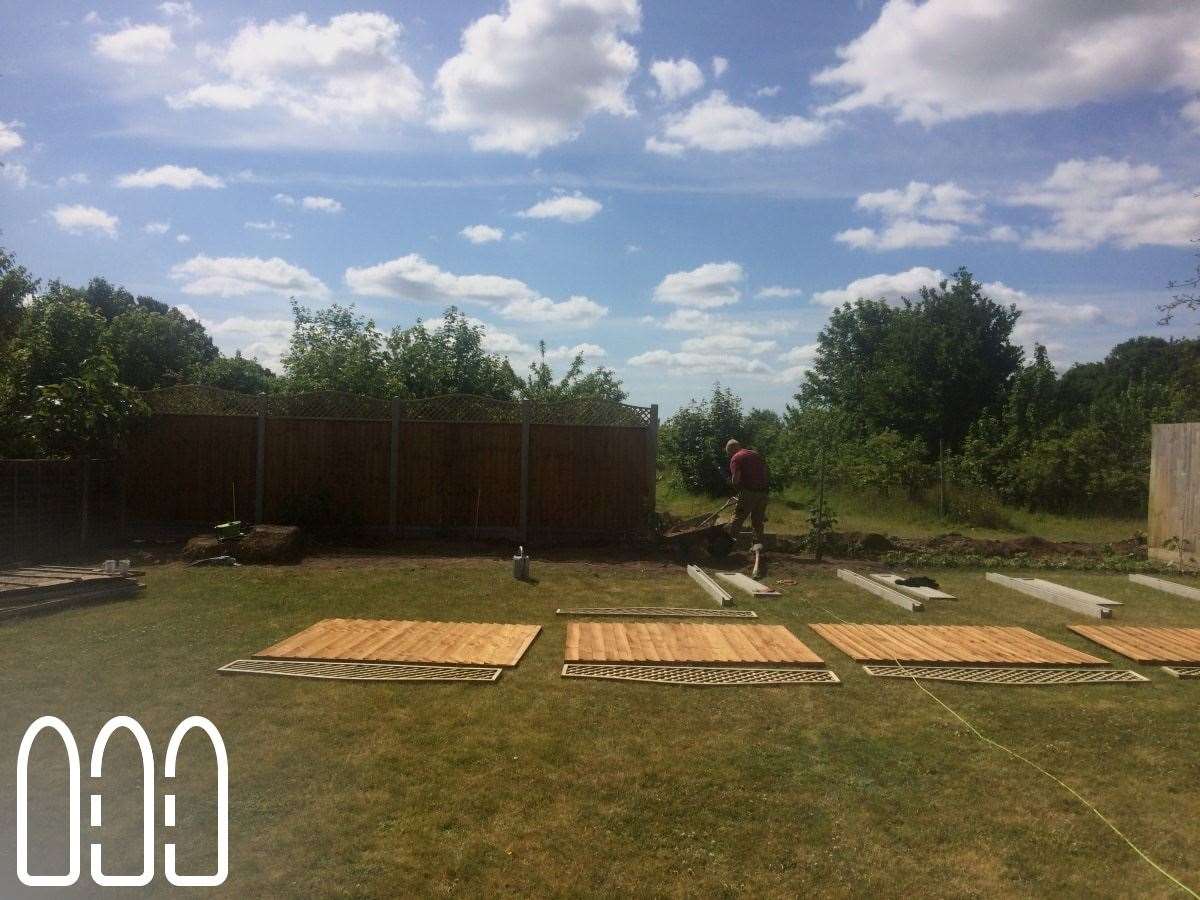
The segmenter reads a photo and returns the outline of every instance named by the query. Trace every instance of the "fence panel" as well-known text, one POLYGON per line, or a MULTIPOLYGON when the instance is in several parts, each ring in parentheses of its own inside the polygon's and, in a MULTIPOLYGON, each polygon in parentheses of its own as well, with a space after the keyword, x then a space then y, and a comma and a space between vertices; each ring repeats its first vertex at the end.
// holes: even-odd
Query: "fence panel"
POLYGON ((1148 546, 1150 555, 1161 560, 1200 563, 1200 422, 1153 425, 1148 523, 1148 546))
POLYGON ((62 559, 91 546, 107 543, 119 533, 120 520, 119 482, 115 465, 102 461, 38 460, 0 460, 0 563, 62 559))
POLYGON ((646 526, 648 515, 647 473, 646 430, 638 427, 583 426, 535 424, 530 428, 530 528, 533 535, 565 531, 591 531, 612 534, 638 531, 646 526))
POLYGON ((521 426, 508 424, 405 421, 400 428, 398 508, 400 528, 516 530, 519 518, 521 426))
POLYGON ((270 418, 266 423, 264 514, 267 521, 276 522, 294 521, 321 514, 327 507, 330 519, 341 524, 371 528, 387 528, 389 516, 389 475, 390 421, 281 418, 270 418))
POLYGON ((131 521, 166 523, 214 523, 233 518, 250 521, 254 519, 257 419, 251 416, 197 415, 155 415, 137 427, 128 440, 127 513, 131 521))

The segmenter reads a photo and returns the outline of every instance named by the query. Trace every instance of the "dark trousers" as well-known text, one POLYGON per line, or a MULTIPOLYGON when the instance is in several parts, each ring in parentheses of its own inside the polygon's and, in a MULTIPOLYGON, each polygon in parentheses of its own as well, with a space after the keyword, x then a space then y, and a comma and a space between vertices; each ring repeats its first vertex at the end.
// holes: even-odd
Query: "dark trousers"
POLYGON ((730 528, 731 535, 736 538, 740 533, 742 527, 747 517, 749 517, 755 541, 759 543, 763 542, 767 506, 769 495, 767 491, 761 491, 746 489, 739 489, 733 519, 730 528))

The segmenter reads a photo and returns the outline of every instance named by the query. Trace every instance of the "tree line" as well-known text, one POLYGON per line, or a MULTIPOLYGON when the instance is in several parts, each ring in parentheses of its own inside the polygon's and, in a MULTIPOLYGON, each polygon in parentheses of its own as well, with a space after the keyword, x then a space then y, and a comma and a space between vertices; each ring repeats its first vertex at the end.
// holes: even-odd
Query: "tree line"
POLYGON ((950 503, 985 507, 998 502, 1046 511, 1130 513, 1145 510, 1152 423, 1200 419, 1200 340, 1137 337, 1115 346, 1103 361, 1075 364, 1059 374, 1040 344, 1029 357, 1012 339, 1021 311, 992 301, 966 269, 896 305, 864 298, 835 309, 818 338, 814 363, 783 415, 755 408, 743 413, 740 398, 718 385, 710 397, 685 407, 663 425, 663 461, 683 487, 716 495, 724 491, 720 446, 732 436, 768 452, 776 484, 814 484, 822 472, 829 483, 886 494, 902 490, 919 499, 939 480, 951 486, 950 503))
POLYGON ((545 360, 545 347, 523 375, 516 374, 506 356, 485 349, 485 331, 452 306, 439 321, 385 331, 351 307, 336 305, 314 311, 292 301, 294 328, 278 374, 242 354, 222 355, 203 324, 151 296, 137 296, 99 276, 79 288, 54 280, 44 286, 7 250, 0 246, 0 458, 103 455, 115 449, 131 423, 148 412, 138 391, 189 383, 253 394, 337 390, 384 398, 417 398, 464 392, 505 400, 525 399, 560 400, 595 395, 622 402, 627 396, 619 378, 604 366, 587 371, 583 357, 577 354, 559 376, 545 360))

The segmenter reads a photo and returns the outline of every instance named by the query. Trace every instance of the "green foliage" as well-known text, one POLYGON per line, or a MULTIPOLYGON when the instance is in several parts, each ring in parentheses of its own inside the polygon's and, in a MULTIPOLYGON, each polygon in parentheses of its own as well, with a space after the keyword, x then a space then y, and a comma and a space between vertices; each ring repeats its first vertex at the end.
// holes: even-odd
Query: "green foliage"
POLYGON ((731 437, 749 445, 740 400, 731 390, 716 384, 710 398, 684 406, 666 421, 659 435, 664 455, 680 486, 686 490, 715 497, 730 492, 727 479, 728 463, 724 448, 731 437))
POLYGON ((23 303, 35 294, 39 284, 23 266, 18 265, 14 256, 4 248, 0 246, 0 350, 11 339, 20 320, 23 303))
POLYGON ((940 439, 953 448, 962 442, 971 424, 985 409, 998 403, 1021 361, 1022 351, 1010 341, 1019 314, 1014 307, 1004 307, 984 296, 981 285, 963 268, 950 280, 920 290, 918 298, 894 307, 880 300, 861 299, 834 311, 819 337, 815 362, 796 398, 799 408, 813 405, 834 407, 853 417, 859 431, 870 434, 890 429, 906 439, 920 438, 928 455, 936 452, 940 439))
POLYGON ((208 362, 193 372, 192 379, 194 383, 216 387, 244 394, 258 394, 272 392, 278 380, 275 373, 261 365, 256 360, 244 358, 238 350, 232 357, 219 357, 208 362))
POLYGON ((218 359, 219 353, 201 323, 187 318, 176 309, 170 308, 160 313, 140 304, 114 316, 109 321, 101 342, 102 349, 117 363, 118 377, 122 383, 141 390, 187 382, 190 374, 218 359))
POLYGON ((472 394, 499 399, 512 399, 519 383, 506 358, 486 350, 483 345, 484 331, 455 308, 449 307, 437 327, 430 327, 419 321, 411 328, 394 330, 386 341, 387 395, 426 397, 456 393, 472 394))
POLYGON ((809 530, 805 538, 806 546, 814 552, 818 561, 822 559, 825 536, 836 527, 837 518, 826 497, 818 494, 813 497, 808 512, 808 520, 809 530))
POLYGON ((302 392, 337 390, 379 397, 387 396, 388 380, 385 364, 384 337, 373 321, 355 313, 354 308, 334 304, 325 309, 313 311, 291 300, 295 328, 282 361, 291 391, 302 392))
POLYGON ((117 368, 107 356, 99 355, 88 359, 82 366, 78 376, 65 378, 59 383, 40 386, 29 422, 32 435, 38 447, 44 454, 52 456, 82 456, 103 455, 115 450, 133 420, 145 414, 148 410, 133 390, 119 381, 117 368))
POLYGON ((545 360, 545 341, 539 342, 540 360, 529 365, 529 373, 518 387, 519 395, 525 399, 549 401, 558 401, 590 397, 600 397, 617 402, 623 402, 627 397, 620 380, 613 371, 604 367, 598 367, 590 373, 583 373, 584 359, 582 353, 576 354, 563 377, 556 381, 552 370, 545 360))

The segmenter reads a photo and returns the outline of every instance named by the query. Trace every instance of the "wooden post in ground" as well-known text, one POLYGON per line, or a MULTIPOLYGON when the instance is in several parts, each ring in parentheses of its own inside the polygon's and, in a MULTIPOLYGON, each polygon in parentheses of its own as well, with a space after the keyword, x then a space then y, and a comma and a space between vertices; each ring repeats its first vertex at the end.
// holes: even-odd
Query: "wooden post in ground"
POLYGON ((394 536, 398 531, 399 454, 400 450, 400 421, 402 401, 398 397, 393 399, 391 406, 391 426, 390 449, 389 478, 389 533, 394 536))
POLYGON ((260 394, 257 422, 256 470, 255 483, 255 524, 262 524, 264 520, 266 446, 267 400, 267 394, 260 394))
POLYGON ((648 508, 647 524, 651 522, 656 510, 656 475, 658 432, 659 425, 658 416, 658 404, 651 404, 646 434, 646 452, 648 508))
POLYGON ((532 408, 532 402, 528 399, 523 399, 521 403, 521 448, 520 471, 520 503, 519 540, 523 546, 528 542, 529 497, 530 481, 530 439, 532 408))
POLYGON ((823 538, 826 527, 825 506, 825 456, 824 445, 819 450, 818 490, 815 545, 815 558, 817 562, 823 561, 823 538))
POLYGON ((939 518, 944 520, 945 516, 945 480, 944 457, 944 444, 943 439, 939 436, 939 518))

